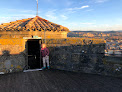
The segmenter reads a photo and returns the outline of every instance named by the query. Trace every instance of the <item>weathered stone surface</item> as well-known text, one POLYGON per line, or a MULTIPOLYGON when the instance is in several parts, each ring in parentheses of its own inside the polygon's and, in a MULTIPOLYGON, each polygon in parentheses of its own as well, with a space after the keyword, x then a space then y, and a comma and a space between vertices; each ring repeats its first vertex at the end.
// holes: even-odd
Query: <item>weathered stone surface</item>
POLYGON ((25 66, 25 57, 22 53, 17 55, 12 55, 5 53, 0 57, 0 72, 9 73, 13 72, 22 71, 25 66))
POLYGON ((80 53, 75 53, 71 55, 71 62, 76 63, 78 63, 80 59, 80 53))
POLYGON ((122 59, 121 61, 122 58, 120 57, 108 56, 107 55, 103 61, 105 69, 104 72, 105 75, 109 75, 118 77, 122 77, 122 61, 121 63, 122 59))
MULTIPOLYGON (((51 60, 50 64, 52 68, 57 69, 70 71, 81 72, 97 74, 110 75, 114 76, 116 73, 119 77, 120 76, 122 75, 120 74, 122 69, 121 70, 119 66, 120 71, 119 69, 118 71, 118 68, 114 69, 115 67, 116 66, 112 64, 108 64, 106 57, 104 55, 105 44, 104 43, 98 44, 89 44, 83 45, 86 43, 80 44, 66 44, 66 47, 63 43, 63 47, 62 44, 59 43, 63 41, 58 41, 58 45, 57 45, 55 40, 55 45, 51 45, 53 44, 53 42, 52 40, 52 44, 47 44, 48 47, 50 51, 50 62, 51 60), (114 71, 117 70, 117 73, 114 71)), ((65 41, 67 41, 66 39, 65 41)))
MULTIPOLYGON (((103 59, 104 54, 97 54, 96 51, 94 54, 92 51, 93 47, 88 46, 84 45, 85 46, 79 45, 72 45, 70 46, 54 46, 56 47, 52 46, 48 48, 50 49, 50 59, 51 63, 50 63, 52 68, 64 70, 75 71, 79 71, 83 72, 90 73, 102 72, 104 70, 104 66, 102 62, 102 57, 103 59)), ((94 48, 97 49, 99 48, 99 45, 96 45, 96 48, 94 44, 94 48)), ((101 53, 100 50, 98 51, 101 53)), ((47 45, 49 46, 49 44, 47 45)))

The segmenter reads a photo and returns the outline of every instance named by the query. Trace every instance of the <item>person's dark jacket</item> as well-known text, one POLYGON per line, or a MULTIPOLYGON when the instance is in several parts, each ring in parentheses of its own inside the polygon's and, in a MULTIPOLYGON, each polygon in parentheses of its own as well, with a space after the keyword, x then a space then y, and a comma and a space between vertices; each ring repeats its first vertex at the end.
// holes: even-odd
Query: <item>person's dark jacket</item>
POLYGON ((44 57, 47 55, 48 56, 49 56, 49 52, 48 48, 41 48, 41 56, 44 57))

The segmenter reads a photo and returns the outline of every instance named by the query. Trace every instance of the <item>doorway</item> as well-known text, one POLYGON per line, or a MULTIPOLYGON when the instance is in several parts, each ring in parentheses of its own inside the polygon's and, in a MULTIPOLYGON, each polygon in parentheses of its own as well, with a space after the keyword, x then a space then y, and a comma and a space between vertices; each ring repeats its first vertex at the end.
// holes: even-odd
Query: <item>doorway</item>
POLYGON ((28 68, 31 69, 37 69, 41 68, 41 64, 40 51, 40 45, 39 41, 41 40, 38 39, 31 39, 27 41, 28 51, 28 68))

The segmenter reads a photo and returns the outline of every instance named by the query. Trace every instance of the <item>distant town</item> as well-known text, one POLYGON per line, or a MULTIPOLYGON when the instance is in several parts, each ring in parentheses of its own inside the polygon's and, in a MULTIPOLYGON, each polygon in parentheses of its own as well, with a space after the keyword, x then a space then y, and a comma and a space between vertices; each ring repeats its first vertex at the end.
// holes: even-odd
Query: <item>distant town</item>
POLYGON ((78 37, 85 38, 83 37, 92 38, 100 38, 104 39, 106 43, 105 50, 105 55, 109 55, 107 56, 111 55, 122 56, 122 30, 118 31, 102 31, 104 32, 100 31, 70 31, 72 32, 68 33, 68 37, 78 37))

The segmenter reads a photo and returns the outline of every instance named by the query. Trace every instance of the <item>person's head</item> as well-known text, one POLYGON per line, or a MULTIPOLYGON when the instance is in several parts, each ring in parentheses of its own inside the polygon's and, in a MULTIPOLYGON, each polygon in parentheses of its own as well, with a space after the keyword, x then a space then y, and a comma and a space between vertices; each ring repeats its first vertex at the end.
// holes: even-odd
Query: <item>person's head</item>
POLYGON ((46 44, 42 44, 42 48, 46 48, 46 44))

